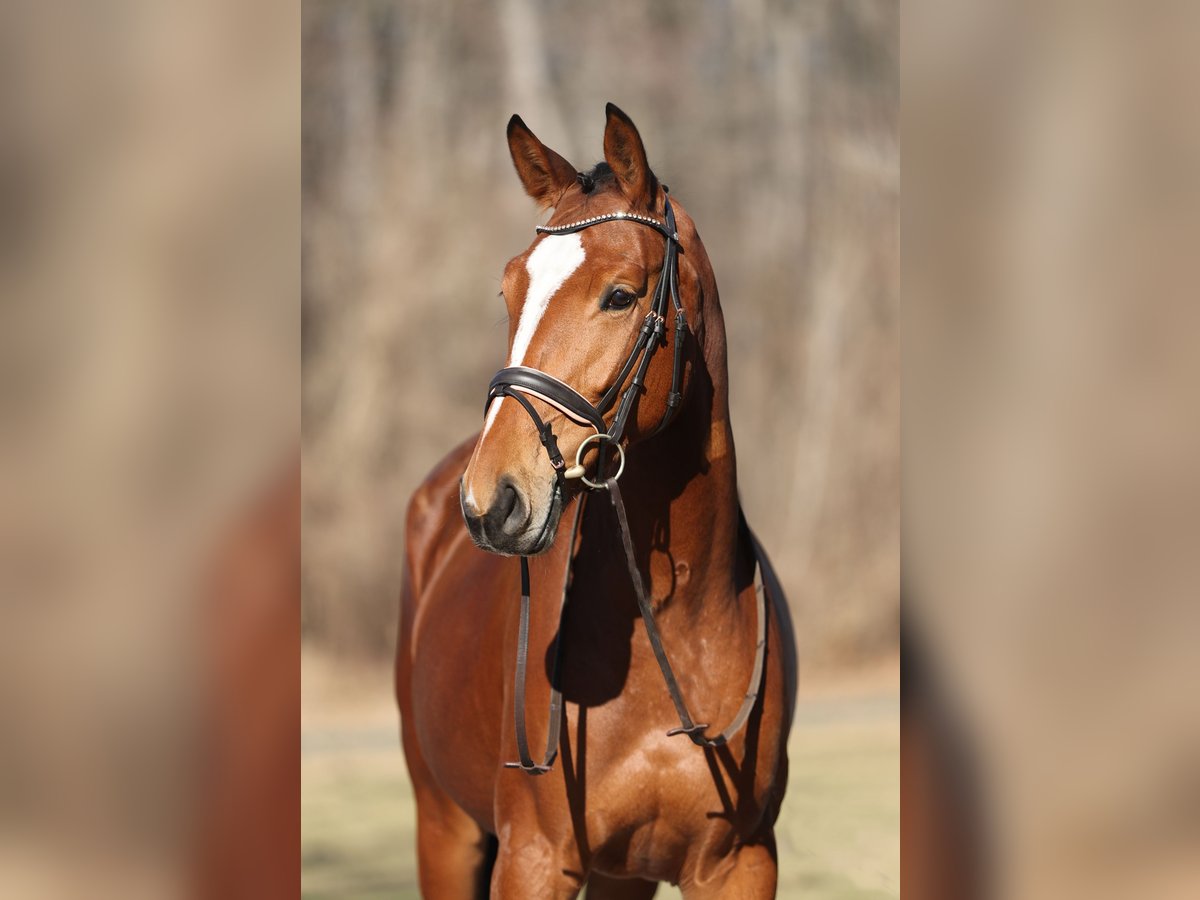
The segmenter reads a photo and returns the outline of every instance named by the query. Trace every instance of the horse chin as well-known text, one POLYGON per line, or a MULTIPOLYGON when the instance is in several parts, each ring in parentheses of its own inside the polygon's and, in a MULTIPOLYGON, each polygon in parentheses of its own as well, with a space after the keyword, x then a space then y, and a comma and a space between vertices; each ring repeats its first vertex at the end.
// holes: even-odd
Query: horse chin
POLYGON ((557 527, 561 514, 561 503, 556 496, 552 501, 543 526, 536 534, 533 542, 528 549, 518 551, 513 555, 535 556, 546 552, 553 546, 557 532, 557 527))

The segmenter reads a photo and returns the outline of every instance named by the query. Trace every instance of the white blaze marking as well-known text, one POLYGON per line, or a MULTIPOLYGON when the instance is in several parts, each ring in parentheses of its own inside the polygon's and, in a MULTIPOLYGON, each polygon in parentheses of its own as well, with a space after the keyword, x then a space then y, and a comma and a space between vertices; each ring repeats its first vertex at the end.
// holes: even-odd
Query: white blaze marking
MULTIPOLYGON (((530 344, 550 301, 569 277, 584 262, 585 256, 580 235, 576 233, 564 235, 546 235, 532 252, 526 262, 529 284, 508 363, 509 367, 522 365, 530 344)), ((489 431, 505 398, 502 397, 490 407, 479 443, 489 431)), ((468 499, 473 502, 473 497, 468 490, 468 499)))
POLYGON ((509 366, 522 365, 525 354, 550 301, 570 275, 584 262, 585 256, 580 235, 575 233, 566 235, 547 235, 527 258, 526 267, 530 279, 525 301, 509 360, 509 366))

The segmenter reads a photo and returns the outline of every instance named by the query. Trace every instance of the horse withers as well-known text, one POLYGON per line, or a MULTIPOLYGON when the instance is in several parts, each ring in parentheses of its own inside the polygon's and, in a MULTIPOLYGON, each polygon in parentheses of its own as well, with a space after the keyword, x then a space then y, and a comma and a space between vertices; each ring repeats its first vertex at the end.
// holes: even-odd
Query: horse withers
POLYGON ((604 137, 604 162, 583 174, 545 145, 515 115, 508 126, 508 147, 523 187, 551 217, 529 248, 505 267, 502 292, 510 315, 508 364, 491 382, 482 432, 447 455, 410 501, 397 670, 403 744, 417 802, 419 878, 428 898, 576 897, 586 881, 589 898, 653 896, 659 880, 677 883, 686 897, 773 897, 778 869, 773 829, 787 781, 786 743, 795 697, 796 657, 786 601, 739 508, 728 400, 725 333, 714 275, 692 220, 654 176, 634 123, 610 103, 604 137), (754 585, 756 568, 765 586, 765 601, 754 585), (547 748, 536 761, 529 746, 547 748))

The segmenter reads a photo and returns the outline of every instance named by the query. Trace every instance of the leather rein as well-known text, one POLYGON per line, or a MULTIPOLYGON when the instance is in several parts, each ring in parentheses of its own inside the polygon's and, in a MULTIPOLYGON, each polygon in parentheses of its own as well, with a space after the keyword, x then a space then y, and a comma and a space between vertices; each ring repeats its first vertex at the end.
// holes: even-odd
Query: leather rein
MULTIPOLYGON (((693 721, 662 643, 650 599, 637 562, 622 497, 617 481, 624 469, 625 458, 621 440, 637 399, 645 390, 644 381, 656 348, 667 344, 666 318, 669 301, 674 307, 673 371, 666 411, 651 436, 666 428, 678 411, 682 399, 683 349, 689 329, 678 291, 679 236, 671 203, 666 197, 664 221, 629 212, 605 214, 562 225, 537 227, 539 234, 569 234, 606 222, 629 221, 653 228, 666 238, 662 271, 633 349, 609 389, 594 405, 572 387, 543 371, 523 366, 503 368, 491 379, 485 409, 503 396, 516 400, 531 418, 556 474, 555 499, 560 500, 567 480, 579 479, 589 491, 606 490, 614 509, 631 580, 647 635, 681 724, 667 732, 668 736, 685 734, 698 746, 710 748, 724 745, 746 724, 760 692, 766 647, 765 590, 782 597, 777 577, 754 534, 747 529, 755 555, 761 582, 756 586, 757 630, 755 657, 749 685, 737 714, 724 730, 710 738, 705 733, 709 725, 693 721), (572 421, 595 430, 579 447, 573 466, 567 468, 552 428, 537 412, 529 398, 545 402, 572 421), (582 460, 586 447, 598 442, 597 480, 588 479, 582 460), (604 477, 605 447, 615 447, 620 460, 615 474, 604 477), (604 415, 616 405, 617 410, 611 426, 606 425, 604 415)), ((552 667, 547 743, 542 763, 535 762, 530 753, 526 728, 525 701, 530 615, 530 581, 528 557, 520 557, 521 593, 514 686, 514 722, 519 761, 504 764, 535 776, 550 771, 558 751, 562 719, 561 669, 563 652, 563 619, 584 503, 582 496, 575 509, 559 608, 559 628, 552 667)))

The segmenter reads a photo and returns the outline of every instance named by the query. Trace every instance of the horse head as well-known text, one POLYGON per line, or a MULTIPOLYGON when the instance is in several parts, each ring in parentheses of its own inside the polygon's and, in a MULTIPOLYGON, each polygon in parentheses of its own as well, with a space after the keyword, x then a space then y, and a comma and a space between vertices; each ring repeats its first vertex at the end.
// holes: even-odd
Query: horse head
POLYGON ((628 116, 609 103, 604 138, 604 161, 584 174, 539 140, 517 115, 510 120, 506 134, 515 169, 527 193, 552 215, 526 250, 509 261, 503 273, 502 294, 509 316, 507 365, 493 380, 483 427, 460 484, 460 505, 472 539, 484 550, 507 555, 537 555, 552 546, 565 503, 585 485, 596 485, 584 473, 613 463, 609 456, 651 436, 669 422, 687 390, 685 344, 700 320, 699 279, 682 250, 697 240, 691 220, 671 199, 650 168, 641 136, 628 116))

